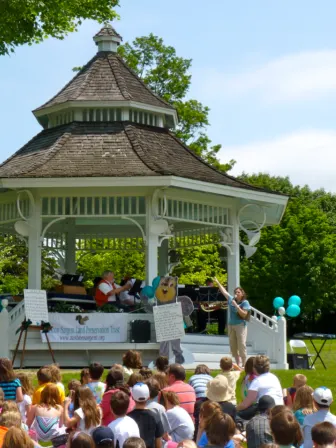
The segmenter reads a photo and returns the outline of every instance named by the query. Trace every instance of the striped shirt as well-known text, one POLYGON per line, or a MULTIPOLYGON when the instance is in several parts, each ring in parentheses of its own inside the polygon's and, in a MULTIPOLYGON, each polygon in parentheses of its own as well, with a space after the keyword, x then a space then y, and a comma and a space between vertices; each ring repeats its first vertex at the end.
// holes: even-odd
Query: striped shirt
POLYGON ((16 399, 16 391, 18 387, 21 387, 21 383, 19 379, 14 379, 14 380, 6 382, 0 382, 0 388, 3 390, 4 394, 5 401, 10 400, 15 401, 16 399))
POLYGON ((206 374, 195 374, 189 379, 189 383, 193 388, 195 391, 196 395, 196 399, 205 398, 207 389, 207 384, 212 378, 210 375, 206 374))
POLYGON ((193 413, 194 415, 194 409, 196 400, 196 396, 195 391, 192 386, 184 382, 179 380, 180 381, 175 381, 172 385, 167 387, 162 390, 167 391, 175 392, 178 396, 180 402, 180 406, 187 411, 194 421, 193 413))

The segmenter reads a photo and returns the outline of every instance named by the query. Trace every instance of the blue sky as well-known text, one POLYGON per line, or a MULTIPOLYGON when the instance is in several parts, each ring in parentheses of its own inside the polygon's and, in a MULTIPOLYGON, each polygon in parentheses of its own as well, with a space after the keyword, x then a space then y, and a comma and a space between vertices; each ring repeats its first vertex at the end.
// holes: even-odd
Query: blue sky
MULTIPOLYGON (((223 160, 235 159, 238 163, 232 173, 265 171, 275 175, 289 175, 293 183, 308 184, 313 188, 323 187, 327 190, 336 191, 336 178, 334 171, 336 156, 336 40, 334 20, 336 13, 336 2, 329 0, 319 3, 314 0, 283 0, 277 3, 266 0, 235 2, 224 0, 210 0, 206 3, 196 0, 171 0, 167 2, 155 0, 121 0, 121 20, 113 24, 126 41, 153 32, 175 47, 179 55, 193 59, 192 73, 193 79, 190 95, 211 107, 209 135, 214 142, 224 145, 220 155, 223 160)), ((13 55, 0 57, 0 130, 0 161, 4 160, 42 129, 30 112, 55 94, 73 75, 71 69, 88 61, 97 52, 92 37, 100 27, 96 22, 85 22, 77 33, 71 34, 62 41, 50 39, 39 45, 19 47, 13 55)))

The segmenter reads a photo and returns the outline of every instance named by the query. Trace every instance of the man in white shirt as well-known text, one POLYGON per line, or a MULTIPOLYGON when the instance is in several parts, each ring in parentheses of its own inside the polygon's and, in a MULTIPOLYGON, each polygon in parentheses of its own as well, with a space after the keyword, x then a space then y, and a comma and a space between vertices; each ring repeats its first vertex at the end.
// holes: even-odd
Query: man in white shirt
POLYGON ((128 281, 124 286, 121 287, 114 282, 114 273, 111 271, 105 271, 102 276, 102 280, 99 283, 96 290, 95 299, 98 306, 102 306, 107 303, 116 301, 116 296, 122 292, 128 290, 131 286, 128 281))
POLYGON ((318 410, 314 413, 306 416, 303 423, 304 443, 304 448, 313 448, 312 434, 311 433, 313 426, 319 423, 324 422, 328 422, 332 424, 336 427, 336 416, 330 412, 330 407, 333 401, 333 398, 331 390, 325 387, 318 387, 312 394, 315 405, 318 410))

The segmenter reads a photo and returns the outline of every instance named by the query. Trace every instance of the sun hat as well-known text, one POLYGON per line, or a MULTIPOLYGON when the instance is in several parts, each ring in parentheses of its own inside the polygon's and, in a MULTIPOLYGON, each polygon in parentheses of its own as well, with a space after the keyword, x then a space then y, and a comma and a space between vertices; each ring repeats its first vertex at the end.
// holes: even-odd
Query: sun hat
POLYGON ((229 401, 231 397, 231 388, 229 387, 227 378, 223 375, 218 375, 217 377, 207 383, 207 391, 206 395, 209 400, 217 402, 229 401))
POLYGON ((324 387, 319 387, 313 391, 312 395, 315 402, 321 405, 328 406, 330 406, 333 401, 333 398, 331 390, 323 386, 324 387))
POLYGON ((132 391, 132 396, 135 401, 140 402, 146 401, 149 399, 150 395, 149 389, 147 385, 143 383, 137 383, 133 386, 132 391))

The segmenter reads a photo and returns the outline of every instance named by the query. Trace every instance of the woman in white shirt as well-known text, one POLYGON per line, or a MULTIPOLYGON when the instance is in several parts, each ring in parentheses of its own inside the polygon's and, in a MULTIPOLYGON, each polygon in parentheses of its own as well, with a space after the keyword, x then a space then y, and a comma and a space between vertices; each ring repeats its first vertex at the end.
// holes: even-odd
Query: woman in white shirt
POLYGON ((180 406, 180 402, 178 396, 175 392, 167 391, 162 391, 162 394, 170 428, 169 435, 174 442, 179 442, 188 439, 193 439, 195 429, 194 424, 188 412, 180 406))
POLYGON ((271 396, 274 400, 276 405, 284 404, 283 399, 282 387, 278 378, 270 372, 270 361, 268 357, 263 355, 259 355, 255 357, 254 364, 254 372, 258 375, 252 382, 249 387, 247 395, 243 402, 237 406, 238 416, 245 420, 249 420, 257 413, 257 404, 260 398, 265 395, 271 396))

